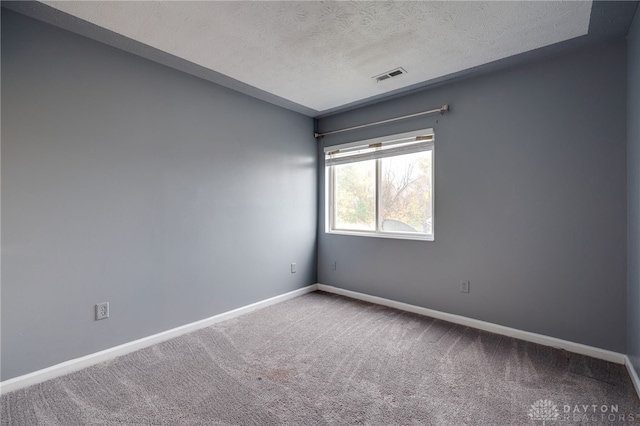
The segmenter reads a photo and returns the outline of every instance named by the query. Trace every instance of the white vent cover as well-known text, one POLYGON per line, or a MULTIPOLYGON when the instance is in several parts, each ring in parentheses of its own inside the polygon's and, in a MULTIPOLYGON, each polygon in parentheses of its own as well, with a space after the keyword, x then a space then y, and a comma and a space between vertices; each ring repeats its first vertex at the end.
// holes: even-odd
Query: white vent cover
POLYGON ((398 77, 399 76, 408 73, 403 68, 399 67, 395 69, 379 75, 377 76, 372 77, 377 81, 375 82, 380 82, 394 77, 398 77))

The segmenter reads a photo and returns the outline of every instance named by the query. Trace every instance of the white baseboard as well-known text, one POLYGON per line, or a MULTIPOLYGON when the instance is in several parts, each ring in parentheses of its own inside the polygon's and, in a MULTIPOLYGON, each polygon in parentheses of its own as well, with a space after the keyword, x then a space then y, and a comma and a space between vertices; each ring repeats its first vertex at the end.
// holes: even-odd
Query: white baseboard
POLYGON ((322 284, 315 284, 188 324, 111 348, 68 361, 40 370, 0 382, 0 395, 10 392, 82 369, 144 348, 214 324, 226 320, 308 293, 319 290, 402 310, 519 339, 548 346, 554 347, 608 361, 626 365, 628 371, 635 388, 640 398, 640 379, 627 355, 564 340, 511 328, 487 322, 369 295, 322 284))
POLYGON ((421 307, 352 291, 322 284, 318 284, 318 290, 345 296, 360 300, 422 315, 462 325, 543 345, 566 350, 575 353, 585 355, 619 364, 625 364, 626 355, 619 353, 582 344, 512 328, 492 323, 421 307))
POLYGON ((0 382, 0 395, 76 371, 101 362, 106 361, 179 336, 265 307, 317 290, 317 283, 309 286, 242 307, 198 321, 143 338, 65 362, 43 369, 7 380, 0 382))
POLYGON ((629 357, 625 355, 625 364, 632 382, 635 388, 637 394, 640 399, 640 379, 637 372, 634 367, 629 357))

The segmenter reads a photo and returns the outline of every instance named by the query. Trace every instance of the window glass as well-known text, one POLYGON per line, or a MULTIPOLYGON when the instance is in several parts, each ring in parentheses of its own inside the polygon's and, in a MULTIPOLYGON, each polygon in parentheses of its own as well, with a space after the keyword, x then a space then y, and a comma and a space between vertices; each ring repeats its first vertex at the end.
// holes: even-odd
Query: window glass
POLYGON ((376 180, 376 160, 371 160, 334 166, 334 183, 335 217, 334 228, 345 230, 365 230, 376 231, 376 198, 375 194, 376 180))
POLYGON ((381 159, 381 188, 380 192, 381 212, 381 223, 382 231, 395 232, 407 232, 432 234, 432 184, 431 180, 432 170, 432 151, 425 151, 416 153, 381 159))

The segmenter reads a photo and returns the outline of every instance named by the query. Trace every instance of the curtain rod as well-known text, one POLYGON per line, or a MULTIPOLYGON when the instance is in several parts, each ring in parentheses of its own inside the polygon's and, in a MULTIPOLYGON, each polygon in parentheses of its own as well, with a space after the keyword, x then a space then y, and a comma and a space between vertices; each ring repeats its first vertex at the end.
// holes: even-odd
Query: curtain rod
POLYGON ((442 114, 449 111, 449 106, 450 105, 446 104, 438 108, 398 117, 360 125, 336 130, 320 133, 315 132, 313 137, 317 138, 328 135, 359 129, 377 125, 415 117, 434 113, 438 112, 442 114))

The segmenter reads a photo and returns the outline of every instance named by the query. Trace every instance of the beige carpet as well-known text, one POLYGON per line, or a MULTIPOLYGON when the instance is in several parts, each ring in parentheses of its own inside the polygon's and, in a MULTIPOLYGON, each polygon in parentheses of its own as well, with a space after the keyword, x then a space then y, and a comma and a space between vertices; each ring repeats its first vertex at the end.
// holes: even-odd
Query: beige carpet
POLYGON ((2 425, 334 425, 358 424, 390 425, 544 425, 640 425, 640 404, 624 367, 594 359, 339 296, 316 292, 237 318, 2 397, 2 425))

